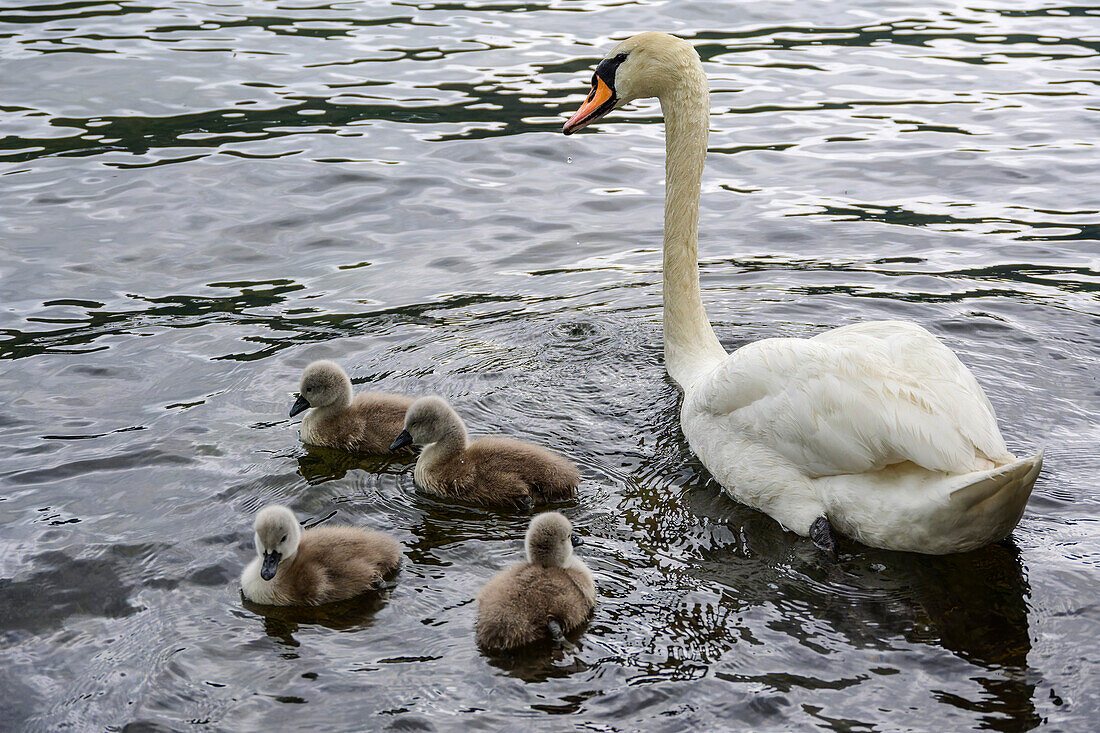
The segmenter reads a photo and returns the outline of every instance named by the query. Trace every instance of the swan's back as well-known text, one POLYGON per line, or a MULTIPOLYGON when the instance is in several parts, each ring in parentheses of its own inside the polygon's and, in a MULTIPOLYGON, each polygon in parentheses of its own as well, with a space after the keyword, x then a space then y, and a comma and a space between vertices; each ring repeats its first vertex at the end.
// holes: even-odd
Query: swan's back
POLYGON ((963 473, 987 469, 1012 461, 997 426, 991 406, 972 375, 951 351, 919 325, 906 322, 871 322, 832 330, 811 339, 781 338, 767 339, 744 346, 696 384, 684 404, 685 433, 691 416, 723 416, 741 436, 778 454, 809 477, 872 472, 906 460, 932 471, 963 473))

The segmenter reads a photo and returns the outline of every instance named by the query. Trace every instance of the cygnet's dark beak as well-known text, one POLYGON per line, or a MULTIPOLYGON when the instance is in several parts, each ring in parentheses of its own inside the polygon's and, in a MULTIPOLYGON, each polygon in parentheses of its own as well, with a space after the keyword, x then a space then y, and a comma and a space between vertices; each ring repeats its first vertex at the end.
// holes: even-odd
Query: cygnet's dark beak
POLYGON ((575 534, 571 534, 570 539, 572 547, 577 547, 583 545, 584 543, 583 539, 579 535, 575 534))
POLYGON ((413 442, 413 438, 407 429, 401 432, 391 444, 389 448, 390 451, 395 451, 412 444, 413 442))
POLYGON ((303 396, 299 395, 292 407, 288 415, 292 417, 310 408, 310 404, 303 396))
POLYGON ((281 556, 277 551, 272 551, 263 553, 263 561, 260 572, 261 578, 268 582, 275 577, 281 556))

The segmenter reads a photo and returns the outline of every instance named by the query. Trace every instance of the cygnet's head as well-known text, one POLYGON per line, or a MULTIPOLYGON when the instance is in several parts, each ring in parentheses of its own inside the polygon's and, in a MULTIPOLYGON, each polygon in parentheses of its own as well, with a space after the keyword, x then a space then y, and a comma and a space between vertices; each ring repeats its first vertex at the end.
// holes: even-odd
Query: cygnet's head
POLYGON ((397 450, 410 444, 421 445, 428 445, 456 433, 465 434, 465 426, 460 418, 443 397, 427 396, 415 400, 406 411, 404 429, 390 446, 390 450, 397 450))
POLYGON ((345 371, 337 363, 327 360, 321 360, 310 363, 304 370, 300 385, 299 396, 288 414, 292 417, 310 408, 322 408, 330 405, 345 406, 350 403, 352 395, 352 384, 345 371))
POLYGON ((531 521, 527 530, 525 542, 528 561, 533 564, 548 567, 565 567, 572 556, 572 548, 583 543, 580 538, 572 534, 572 525, 565 516, 557 512, 546 512, 535 516, 531 521))
POLYGON ((646 32, 631 37, 620 43, 597 65, 592 78, 592 88, 583 105, 564 126, 563 131, 567 136, 578 131, 612 111, 636 99, 662 96, 686 83, 702 84, 702 93, 706 94, 706 86, 699 57, 693 46, 685 40, 660 32, 646 32))
POLYGON ((279 563, 293 557, 297 551, 301 535, 301 528, 293 512, 285 506, 273 505, 265 508, 258 513, 254 524, 256 553, 263 559, 260 573, 263 580, 270 580, 275 577, 279 563))

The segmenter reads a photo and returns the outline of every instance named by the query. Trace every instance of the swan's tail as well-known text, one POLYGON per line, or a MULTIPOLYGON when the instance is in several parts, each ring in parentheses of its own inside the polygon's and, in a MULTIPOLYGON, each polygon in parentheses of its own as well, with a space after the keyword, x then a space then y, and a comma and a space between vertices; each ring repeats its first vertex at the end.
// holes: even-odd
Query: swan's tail
POLYGON ((992 535, 988 541, 995 541, 1007 537, 1020 520, 1042 466, 1043 450, 1035 455, 977 474, 968 474, 968 483, 949 492, 949 504, 957 510, 960 517, 971 524, 988 526, 992 535))

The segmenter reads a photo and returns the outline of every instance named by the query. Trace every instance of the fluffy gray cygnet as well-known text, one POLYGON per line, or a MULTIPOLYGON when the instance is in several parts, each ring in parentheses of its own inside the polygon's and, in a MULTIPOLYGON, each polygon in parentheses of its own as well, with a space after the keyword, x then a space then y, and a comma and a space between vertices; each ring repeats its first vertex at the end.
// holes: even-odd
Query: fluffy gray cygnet
POLYGON ((383 580, 398 569, 402 557, 403 545, 385 534, 352 526, 321 527, 303 531, 292 511, 285 506, 267 506, 257 514, 254 527, 257 557, 244 569, 241 578, 242 592, 248 600, 258 604, 285 606, 312 606, 347 599, 381 587, 383 580))
POLYGON ((505 438, 485 437, 469 442, 464 422, 443 398, 436 396, 418 398, 410 406, 404 418, 404 428, 390 446, 392 451, 412 444, 425 446, 415 466, 414 477, 417 485, 427 493, 483 505, 515 505, 567 499, 572 497, 580 480, 579 471, 568 459, 535 445, 505 438))
POLYGON ((303 372, 298 397, 289 413, 291 417, 307 410, 311 410, 303 419, 300 431, 302 440, 310 444, 329 447, 351 452, 377 454, 386 452, 395 434, 402 429, 406 412, 414 399, 405 396, 376 392, 369 392, 353 395, 351 382, 344 370, 333 361, 321 360, 309 364, 303 372))
POLYGON ((562 642, 566 633, 580 626, 588 619, 595 607, 596 589, 591 571, 573 552, 573 546, 581 542, 572 536, 572 525, 566 517, 556 511, 538 514, 531 521, 526 534, 527 562, 517 564, 500 572, 488 581, 478 595, 477 644, 487 651, 506 651, 547 639, 562 642))

